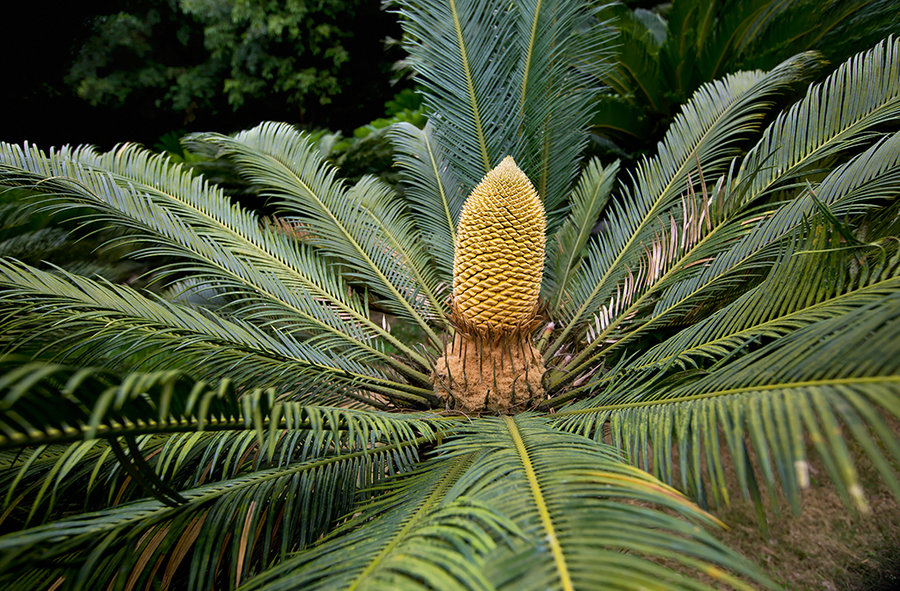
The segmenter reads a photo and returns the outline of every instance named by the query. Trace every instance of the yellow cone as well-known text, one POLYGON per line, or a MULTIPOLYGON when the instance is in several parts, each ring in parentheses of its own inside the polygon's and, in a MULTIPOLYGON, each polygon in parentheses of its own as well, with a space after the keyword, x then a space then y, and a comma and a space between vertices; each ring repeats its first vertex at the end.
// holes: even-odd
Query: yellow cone
POLYGON ((529 323, 535 317, 544 263, 546 221, 543 207, 534 186, 509 156, 484 177, 465 202, 458 227, 454 263, 453 295, 455 308, 466 324, 480 332, 491 333, 510 332, 529 323))

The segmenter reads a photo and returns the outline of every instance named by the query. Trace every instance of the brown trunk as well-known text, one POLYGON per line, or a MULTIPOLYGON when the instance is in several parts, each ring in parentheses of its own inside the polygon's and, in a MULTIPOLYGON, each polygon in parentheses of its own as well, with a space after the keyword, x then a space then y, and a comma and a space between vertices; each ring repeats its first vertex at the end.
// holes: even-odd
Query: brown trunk
POLYGON ((474 414, 494 413, 509 414, 525 409, 532 403, 543 398, 542 378, 545 370, 540 353, 532 346, 529 339, 519 332, 504 335, 491 339, 465 335, 458 331, 453 341, 446 346, 443 356, 438 359, 433 377, 436 394, 451 408, 474 414))

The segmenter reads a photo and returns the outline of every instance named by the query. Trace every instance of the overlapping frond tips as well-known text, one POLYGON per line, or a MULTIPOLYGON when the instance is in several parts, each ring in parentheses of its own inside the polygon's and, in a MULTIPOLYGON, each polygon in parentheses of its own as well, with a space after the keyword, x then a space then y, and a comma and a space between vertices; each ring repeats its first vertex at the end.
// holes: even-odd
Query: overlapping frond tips
POLYGON ((122 377, 110 369, 68 366, 41 361, 23 362, 19 357, 0 357, 0 411, 0 448, 32 446, 106 437, 205 431, 255 431, 258 443, 268 448, 275 445, 284 430, 308 430, 340 434, 337 439, 359 447, 377 439, 391 442, 434 437, 436 431, 418 414, 398 415, 310 405, 284 399, 274 390, 238 388, 235 382, 227 378, 211 381, 193 379, 178 369, 130 373, 122 377))
MULTIPOLYGON (((665 234, 678 249, 668 248, 659 235, 647 240, 643 257, 632 262, 600 308, 595 329, 589 329, 589 351, 584 349, 566 369, 567 375, 555 377, 553 387, 580 376, 613 347, 621 347, 637 335, 680 319, 702 307, 704 302, 728 294, 736 297, 735 281, 745 283, 762 274, 760 270, 771 264, 779 242, 798 230, 804 217, 815 213, 814 199, 793 185, 804 170, 814 174, 817 163, 871 138, 872 128, 898 112, 897 87, 883 80, 863 89, 864 71, 877 65, 889 73, 896 69, 896 58, 881 46, 865 54, 869 62, 852 59, 768 128, 759 143, 740 163, 739 170, 722 179, 707 200, 703 181, 704 202, 695 204, 696 198, 686 199, 669 220, 673 228, 665 234), (823 129, 799 129, 783 121, 807 112, 821 112, 823 129), (750 209, 780 186, 784 197, 795 197, 774 212, 750 209), (707 210, 696 232, 688 232, 691 209, 707 210), (861 88, 855 107, 844 107, 846 88, 861 88), (666 263, 662 266, 652 263, 665 253, 666 263), (760 157, 760 151, 770 152, 766 158, 760 157)), ((834 170, 813 190, 841 216, 871 207, 896 190, 897 137, 892 134, 834 170)))
POLYGON ((431 0, 420 2, 402 0, 396 2, 405 32, 405 46, 419 82, 426 91, 424 97, 440 145, 444 147, 454 173, 465 187, 473 187, 504 155, 514 153, 517 105, 516 89, 510 87, 520 56, 517 52, 517 11, 509 6, 498 6, 486 0, 431 0))
POLYGON ((576 327, 583 326, 592 313, 615 293, 616 287, 643 254, 644 245, 651 241, 655 223, 661 214, 677 204, 686 192, 689 178, 703 170, 707 177, 717 176, 725 170, 730 159, 737 155, 737 143, 758 126, 771 96, 783 91, 819 62, 817 55, 801 54, 768 73, 748 72, 732 75, 721 81, 704 85, 684 107, 660 145, 658 155, 641 163, 635 174, 633 186, 625 189, 623 199, 608 210, 607 229, 598 243, 591 245, 584 263, 573 277, 570 298, 562 312, 567 324, 545 353, 545 358, 552 356, 565 342, 576 327))
MULTIPOLYGON (((366 307, 324 261, 283 234, 261 226, 256 216, 231 205, 218 189, 208 188, 203 180, 135 147, 125 147, 107 155, 98 155, 88 148, 46 154, 34 148, 0 144, 0 178, 5 185, 39 188, 47 205, 60 209, 85 206, 84 221, 97 224, 113 222, 132 232, 124 239, 138 246, 138 255, 171 257, 190 262, 168 272, 190 272, 200 285, 225 292, 235 304, 234 310, 248 320, 270 324, 284 331, 317 335, 319 345, 349 354, 376 357, 408 377, 427 383, 425 375, 383 352, 380 338, 405 351, 403 344, 369 319, 366 307)), ((428 361, 412 354, 414 360, 427 367, 428 361)))
MULTIPOLYGON (((248 323, 220 317, 213 313, 144 296, 125 286, 108 285, 66 273, 52 274, 9 261, 0 261, 0 307, 3 311, 3 346, 19 350, 32 342, 39 347, 52 342, 49 354, 71 363, 105 363, 114 368, 168 369, 179 368, 199 376, 216 379, 227 372, 243 386, 271 387, 301 399, 325 402, 343 398, 367 400, 352 391, 368 381, 376 389, 394 382, 384 378, 381 372, 350 357, 334 357, 305 342, 276 331, 263 331, 248 323)), ((396 382, 402 391, 412 387, 396 382)), ((419 392, 429 398, 428 389, 419 392)))
POLYGON ((599 19, 600 7, 590 3, 549 0, 531 0, 518 4, 518 35, 520 59, 514 80, 519 86, 519 133, 521 144, 517 151, 521 167, 533 180, 540 195, 544 198, 550 230, 555 229, 563 219, 559 215, 580 168, 579 158, 588 143, 587 126, 597 105, 594 100, 604 89, 603 78, 611 66, 615 33, 612 27, 599 19))
MULTIPOLYGON (((640 330, 646 330, 680 318, 703 302, 728 294, 737 295, 736 285, 764 275, 766 269, 775 263, 782 245, 810 226, 805 223, 812 218, 819 217, 819 206, 826 207, 831 214, 843 217, 860 214, 878 207, 895 198, 900 189, 900 134, 894 133, 882 139, 841 165, 837 166, 814 186, 794 187, 785 193, 792 198, 776 206, 765 206, 761 209, 743 208, 720 223, 692 249, 678 271, 671 274, 671 281, 659 286, 662 295, 654 303, 652 314, 640 330), (706 263, 688 268, 691 262, 700 260, 706 263)), ((866 135, 865 126, 856 121, 855 125, 866 135)), ((731 196, 727 199, 733 203, 738 197, 731 196)))
POLYGON ((900 113, 900 38, 888 38, 869 51, 858 54, 839 66, 823 83, 811 87, 805 98, 780 115, 766 130, 762 137, 741 164, 739 180, 745 180, 736 198, 745 202, 754 200, 794 181, 826 158, 858 145, 871 137, 871 132, 886 122, 897 118, 900 113))
POLYGON ((762 339, 770 339, 790 332, 802 326, 866 305, 897 291, 900 286, 900 259, 894 237, 850 250, 833 239, 826 239, 827 233, 820 227, 818 240, 807 240, 801 249, 794 245, 787 245, 767 278, 735 301, 649 350, 628 365, 632 368, 646 369, 671 365, 687 367, 700 363, 704 365, 723 358, 740 348, 762 339))
POLYGON ((194 134, 189 141, 214 145, 233 160, 239 172, 258 186, 264 196, 275 198, 290 220, 300 224, 309 234, 307 241, 323 253, 342 264, 346 276, 359 282, 381 296, 380 302, 385 308, 414 322, 438 345, 441 341, 431 324, 441 325, 445 322, 443 301, 437 294, 439 290, 430 262, 404 203, 385 185, 368 176, 349 188, 335 177, 335 169, 326 163, 303 134, 286 124, 265 123, 231 137, 214 134, 194 134))

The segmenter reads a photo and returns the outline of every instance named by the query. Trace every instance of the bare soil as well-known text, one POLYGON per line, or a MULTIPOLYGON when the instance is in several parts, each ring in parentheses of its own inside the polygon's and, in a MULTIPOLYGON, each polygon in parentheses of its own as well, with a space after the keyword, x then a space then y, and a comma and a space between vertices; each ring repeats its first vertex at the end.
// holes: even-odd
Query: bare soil
MULTIPOLYGON (((884 591, 900 589, 900 506, 874 467, 861 454, 856 454, 860 480, 871 511, 863 515, 842 500, 824 469, 814 464, 810 466, 810 487, 802 493, 801 513, 795 514, 785 500, 774 503, 764 500, 766 527, 762 527, 754 504, 741 498, 732 500, 731 506, 712 511, 731 528, 718 536, 725 544, 743 554, 761 566, 775 581, 791 591, 884 591)), ((738 490, 736 479, 731 473, 729 490, 738 490)))

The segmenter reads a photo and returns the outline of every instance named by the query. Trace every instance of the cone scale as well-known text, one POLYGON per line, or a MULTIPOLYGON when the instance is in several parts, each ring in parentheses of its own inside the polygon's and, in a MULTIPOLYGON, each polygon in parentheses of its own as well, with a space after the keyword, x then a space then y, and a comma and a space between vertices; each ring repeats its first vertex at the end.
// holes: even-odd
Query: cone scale
POLYGON ((538 300, 544 263, 546 219, 540 197, 527 177, 517 166, 512 157, 506 157, 499 165, 489 172, 467 198, 460 216, 455 247, 452 307, 456 334, 438 361, 434 375, 435 391, 450 407, 469 413, 507 413, 526 408, 530 402, 543 395, 542 380, 544 368, 540 355, 532 345, 530 336, 537 323, 538 300))

